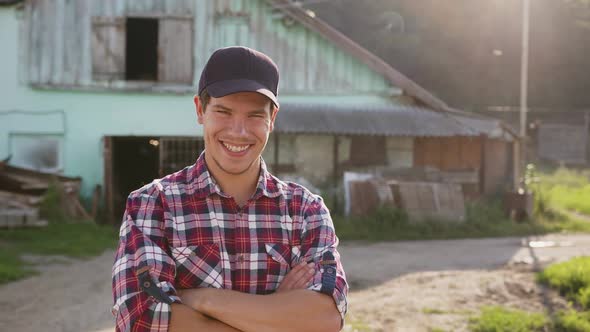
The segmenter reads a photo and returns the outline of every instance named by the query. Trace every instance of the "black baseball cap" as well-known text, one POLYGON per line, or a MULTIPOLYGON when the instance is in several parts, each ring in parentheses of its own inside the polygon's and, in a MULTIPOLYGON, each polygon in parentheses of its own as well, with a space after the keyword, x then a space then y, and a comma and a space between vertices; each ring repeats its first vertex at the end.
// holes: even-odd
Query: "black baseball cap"
POLYGON ((279 74, 278 67, 270 57, 263 53, 250 48, 239 46, 233 46, 216 50, 210 57, 201 74, 198 91, 199 96, 206 89, 209 95, 216 98, 239 92, 257 92, 267 97, 278 107, 279 104, 277 100, 278 90, 279 74))

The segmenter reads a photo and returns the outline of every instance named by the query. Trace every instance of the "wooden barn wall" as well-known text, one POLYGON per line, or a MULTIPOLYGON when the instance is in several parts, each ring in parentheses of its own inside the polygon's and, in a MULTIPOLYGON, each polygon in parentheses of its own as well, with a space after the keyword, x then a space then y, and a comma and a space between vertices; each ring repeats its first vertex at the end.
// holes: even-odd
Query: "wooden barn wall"
MULTIPOLYGON (((134 16, 188 17, 193 21, 193 40, 186 43, 192 45, 193 56, 192 85, 196 85, 201 70, 212 51, 220 47, 240 44, 256 48, 270 55, 277 63, 281 71, 281 93, 313 92, 319 94, 381 93, 389 91, 390 85, 383 77, 321 36, 284 16, 282 12, 273 9, 267 2, 260 0, 102 0, 28 0, 26 4, 20 31, 25 47, 26 59, 21 61, 23 80, 34 85, 89 87, 106 85, 92 76, 92 23, 97 17, 117 19, 134 16)), ((107 86, 111 88, 125 87, 125 80, 107 86)))
POLYGON ((414 140, 414 165, 418 167, 423 167, 428 166, 435 167, 443 171, 475 169, 479 169, 481 162, 481 138, 477 137, 421 137, 414 140))
POLYGON ((501 140, 493 139, 486 139, 484 151, 485 155, 484 180, 484 193, 493 193, 503 189, 508 189, 511 183, 512 177, 512 143, 501 140))

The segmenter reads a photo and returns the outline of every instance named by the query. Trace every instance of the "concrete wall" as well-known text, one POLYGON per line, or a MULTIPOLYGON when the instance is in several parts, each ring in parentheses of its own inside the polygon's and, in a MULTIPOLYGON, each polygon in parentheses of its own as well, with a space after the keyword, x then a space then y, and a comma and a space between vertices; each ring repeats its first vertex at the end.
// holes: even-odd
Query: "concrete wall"
MULTIPOLYGON (((291 164, 295 165, 295 172, 288 174, 302 176, 318 187, 333 180, 333 152, 334 136, 324 135, 293 135, 280 135, 279 142, 279 164, 291 164)), ((360 167, 353 169, 360 172, 370 172, 378 168, 404 168, 413 166, 413 138, 407 137, 386 137, 386 143, 387 165, 360 167)), ((339 146, 338 154, 339 164, 346 163, 350 158, 351 136, 338 136, 339 146)), ((271 171, 274 165, 274 147, 272 136, 263 155, 271 171)))

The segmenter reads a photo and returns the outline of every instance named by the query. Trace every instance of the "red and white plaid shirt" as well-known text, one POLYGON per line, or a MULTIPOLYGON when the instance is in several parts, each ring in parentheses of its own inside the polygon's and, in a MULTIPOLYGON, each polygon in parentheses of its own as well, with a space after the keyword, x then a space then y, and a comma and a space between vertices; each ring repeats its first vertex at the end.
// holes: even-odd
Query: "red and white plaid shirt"
POLYGON ((112 273, 112 285, 114 300, 113 313, 116 317, 116 331, 167 331, 171 312, 170 306, 151 297, 140 289, 135 271, 149 266, 151 276, 159 281, 158 286, 177 301, 176 289, 210 287, 228 289, 254 294, 269 294, 275 291, 286 274, 301 261, 315 261, 317 271, 308 289, 318 291, 322 288, 322 270, 319 263, 324 252, 331 251, 337 262, 336 286, 332 295, 342 316, 346 313, 348 287, 337 249, 338 242, 329 212, 321 198, 300 185, 280 181, 269 173, 263 160, 256 192, 246 205, 240 208, 232 198, 222 192, 207 170, 203 152, 195 164, 175 173, 154 181, 130 194, 120 232, 120 240, 112 273))

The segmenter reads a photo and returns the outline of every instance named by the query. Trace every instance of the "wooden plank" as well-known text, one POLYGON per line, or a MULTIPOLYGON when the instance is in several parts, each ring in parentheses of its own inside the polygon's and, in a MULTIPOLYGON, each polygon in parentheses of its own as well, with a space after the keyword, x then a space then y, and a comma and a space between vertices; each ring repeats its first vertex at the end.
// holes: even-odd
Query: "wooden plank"
POLYGON ((123 17, 103 17, 92 17, 92 74, 93 80, 120 80, 125 78, 126 27, 125 26, 126 19, 123 17))
POLYGON ((30 60, 29 40, 30 18, 30 5, 25 4, 25 6, 18 9, 18 40, 19 38, 18 47, 18 72, 19 84, 24 85, 28 83, 28 73, 29 69, 28 67, 30 60))
POLYGON ((158 69, 158 79, 163 82, 192 84, 193 80, 193 20, 192 19, 161 19, 159 22, 158 69))
POLYGON ((103 139, 103 150, 104 172, 104 183, 103 187, 105 188, 105 203, 107 211, 107 217, 108 221, 114 223, 116 219, 114 215, 114 189, 113 166, 113 138, 109 136, 105 136, 103 139))
POLYGON ((27 3, 27 19, 29 27, 28 45, 29 43, 28 51, 29 55, 28 72, 28 78, 30 83, 41 83, 40 78, 40 60, 41 52, 40 19, 40 0, 32 0, 27 3))

